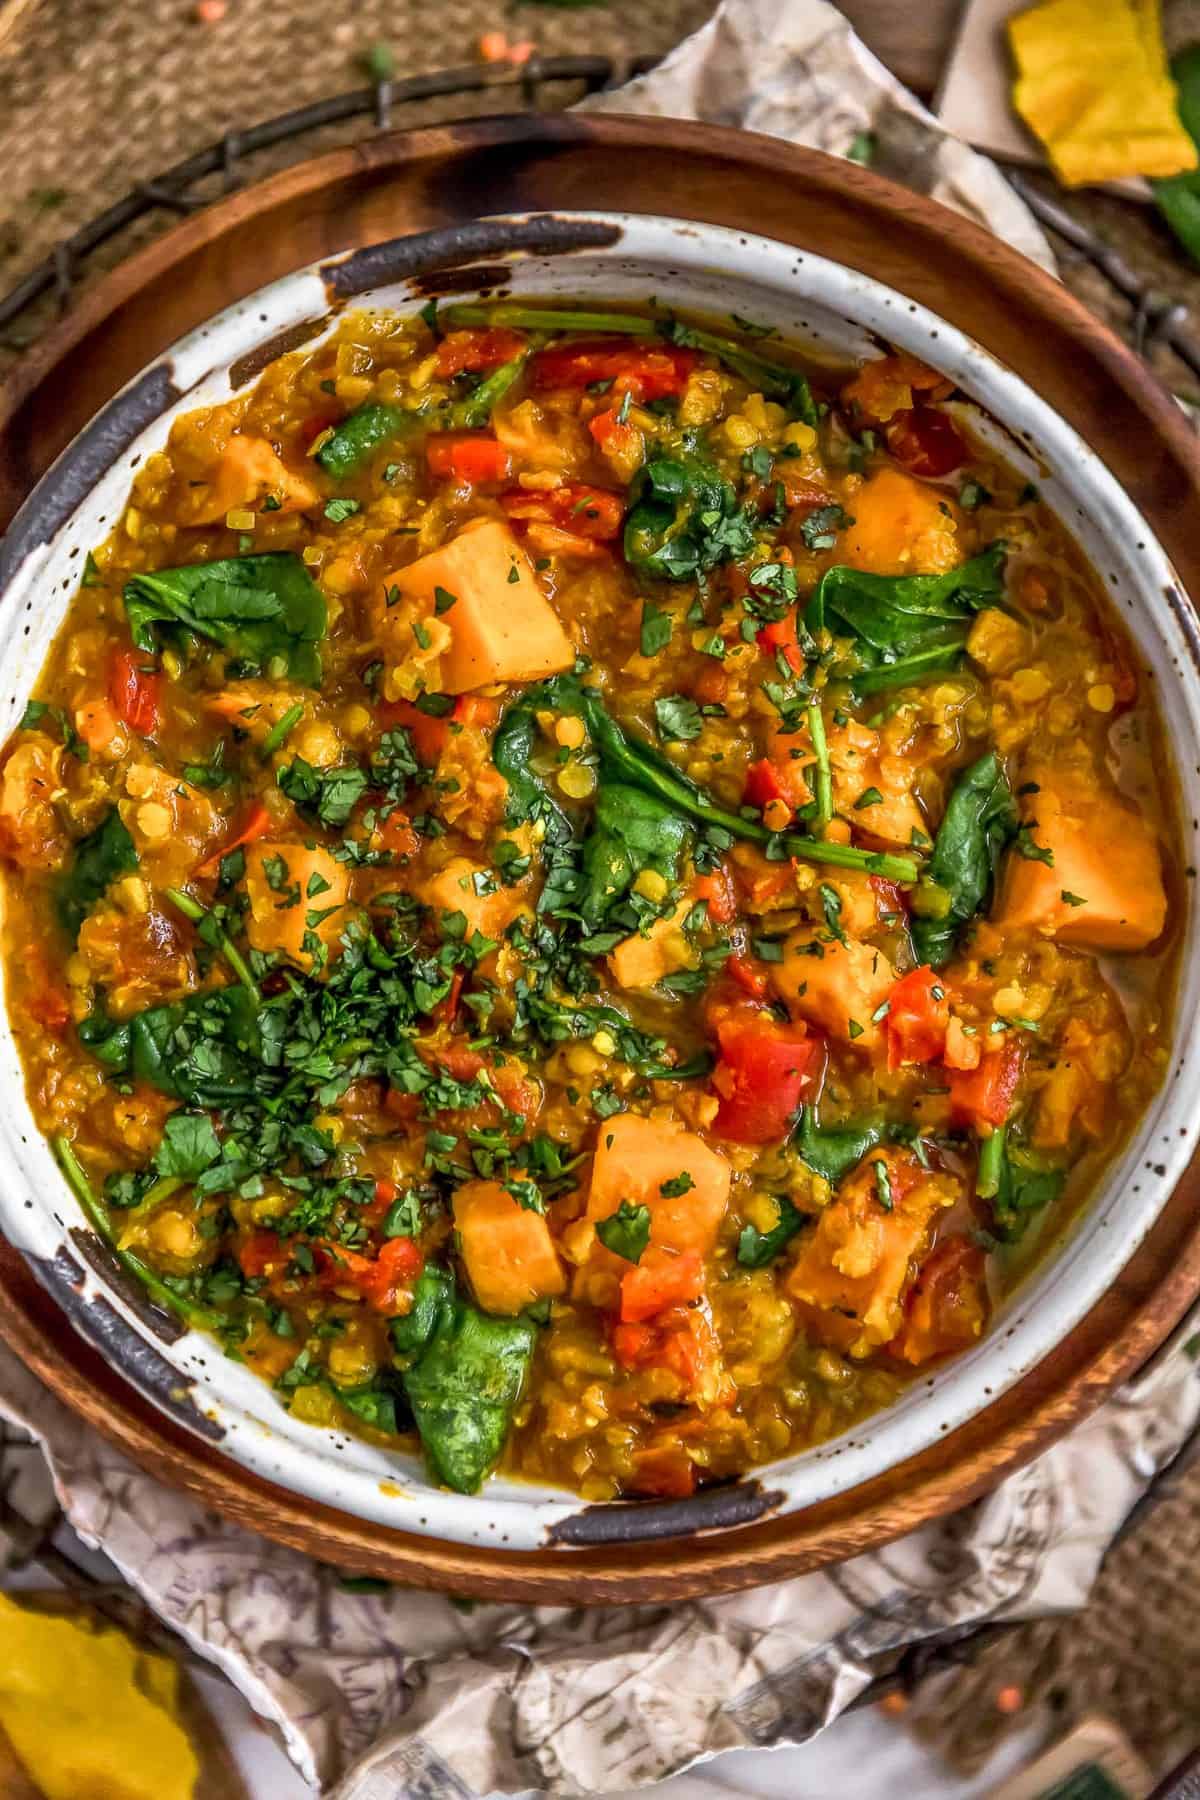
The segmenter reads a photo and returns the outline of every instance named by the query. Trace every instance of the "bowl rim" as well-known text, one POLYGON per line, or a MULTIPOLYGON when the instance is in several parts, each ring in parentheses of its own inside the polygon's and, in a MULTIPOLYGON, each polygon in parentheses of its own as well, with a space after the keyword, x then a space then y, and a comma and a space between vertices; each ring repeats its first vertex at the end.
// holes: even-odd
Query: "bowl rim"
MULTIPOLYGON (((714 128, 689 126, 685 127, 671 126, 665 132, 661 121, 649 122, 649 128, 660 147, 664 137, 677 141, 681 138, 686 139, 690 149, 698 135, 707 142, 712 143, 719 154, 718 161, 724 161, 736 150, 739 161, 753 163, 764 158, 775 164, 782 158, 790 176, 811 180, 818 177, 829 182, 832 178, 830 171, 835 169, 838 179, 833 185, 862 190, 864 173, 848 165, 836 164, 830 159, 820 157, 818 153, 798 151, 791 147, 779 145, 773 140, 750 139, 751 151, 746 153, 747 134, 735 134, 714 128)), ((481 143, 494 142, 497 136, 510 143, 514 141, 527 143, 548 137, 552 143, 560 143, 565 139, 584 142, 596 140, 613 140, 626 147, 630 140, 631 127, 645 126, 647 122, 605 119, 594 119, 567 121, 560 118, 555 120, 483 121, 471 127, 456 128, 453 135, 457 146, 461 147, 466 142, 481 143), (564 124, 584 127, 581 131, 563 131, 564 124), (520 124, 520 133, 514 136, 513 123, 520 124)), ((1034 276, 1052 288, 1056 299, 1064 298, 1062 290, 1047 277, 1034 270, 1019 257, 995 243, 977 228, 971 228, 991 252, 1001 248, 1010 265, 1020 271, 1022 281, 1027 285, 1034 276)), ((329 157, 317 159, 314 163, 301 165, 300 170, 287 171, 285 177, 276 177, 261 186, 267 190, 285 185, 300 172, 310 180, 314 172, 323 168, 328 170, 343 162, 346 153, 335 152, 329 157)), ((412 134, 402 134, 392 142, 399 152, 399 160, 405 161, 409 152, 418 153, 439 135, 435 132, 412 134)), ((875 190, 876 201, 883 197, 894 211, 896 194, 902 194, 906 204, 920 199, 904 191, 895 189, 875 176, 868 176, 865 187, 875 190)), ((1139 387, 1145 383, 1144 373, 1131 354, 1113 341, 1101 346, 1110 356, 1115 349, 1119 360, 1125 360, 1137 371, 1139 387)), ((920 207, 954 223, 956 230, 962 222, 930 201, 919 201, 920 207)), ((1075 302, 1070 302, 1086 323, 1086 334, 1090 339, 1097 330, 1104 331, 1075 302)), ((1187 475, 1192 487, 1196 486, 1196 457, 1193 445, 1187 461, 1187 475)), ((1150 412, 1163 410, 1163 400, 1153 389, 1149 397, 1154 404, 1150 412)), ((1200 1276, 1195 1268, 1189 1266, 1187 1279, 1193 1292, 1200 1276)), ((222 203, 225 208, 236 210, 237 203, 246 200, 246 195, 234 196, 234 201, 222 203)), ((189 221, 188 225, 179 227, 170 237, 183 236, 196 221, 189 221)), ((737 1533, 738 1543, 750 1548, 745 1530, 737 1533)), ((8 416, 19 406, 19 398, 10 400, 8 416)), ((638 1597, 647 1593, 643 1581, 638 1581, 638 1597)), ((1160 1315, 1158 1322, 1164 1330, 1169 1329, 1170 1320, 1163 1321, 1160 1315)), ((906 1529, 910 1519, 897 1525, 894 1529, 906 1529)), ((369 147, 375 153, 381 149, 377 141, 369 147)), ((151 253, 160 250, 162 241, 150 248, 151 253)), ((610 208, 596 207, 593 211, 608 212, 610 208)), ((712 1521, 714 1525, 722 1523, 720 1518, 714 1517, 712 1521)), ((957 1499, 965 1498, 966 1494, 960 1489, 957 1499)), ((421 1549, 423 1554, 429 1546, 423 1541, 421 1549)), ((75 325, 75 332, 82 333, 83 327, 75 325)), ((610 1506, 603 1509, 611 1513, 616 1510, 610 1506)), ((789 1514, 788 1518, 795 1521, 797 1514, 789 1514)), ((345 268, 347 259, 342 259, 340 265, 345 268)), ((107 285, 113 284, 114 278, 109 277, 107 285)), ((656 197, 656 212, 661 210, 656 197)), ((146 258, 150 252, 143 252, 141 258, 146 258)), ((1177 1261, 1175 1270, 1180 1271, 1181 1266, 1177 1261)), ((1138 1340, 1143 1345, 1147 1340, 1143 1337, 1138 1340)), ((763 1574, 750 1579, 764 1579, 763 1574)), ((977 1415, 974 1423, 985 1415, 977 1415)), ((646 1508, 639 1508, 639 1512, 645 1513, 646 1508)), ((94 305, 93 313, 100 310, 94 305)), ((0 420, 0 431, 4 424, 0 420)), ((1176 434, 1168 432, 1168 437, 1176 434)), ((1161 1305, 1158 1310, 1161 1316, 1161 1305)))

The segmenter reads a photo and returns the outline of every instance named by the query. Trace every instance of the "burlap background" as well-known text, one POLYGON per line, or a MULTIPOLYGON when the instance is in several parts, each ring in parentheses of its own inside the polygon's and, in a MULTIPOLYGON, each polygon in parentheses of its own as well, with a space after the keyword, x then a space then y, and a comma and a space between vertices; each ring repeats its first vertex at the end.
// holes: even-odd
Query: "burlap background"
MULTIPOLYGON (((366 0, 340 11, 325 0, 229 0, 221 23, 202 25, 190 0, 33 0, 0 50, 0 291, 6 291, 71 232, 128 191, 224 133, 367 82, 363 59, 377 43, 389 46, 398 77, 474 62, 481 31, 499 29, 550 54, 594 52, 620 59, 661 53, 710 15, 713 0, 618 0, 596 8, 504 3, 500 0, 366 0)), ((1077 1619, 1032 1623, 987 1644, 968 1669, 938 1675, 920 1688, 909 1718, 960 1766, 976 1765, 1010 1720, 994 1703, 999 1690, 1014 1687, 1066 1720, 1097 1706, 1118 1718, 1154 1762, 1167 1742, 1183 1748, 1200 1738, 1200 1613, 1193 1596, 1200 1555, 1200 1466, 1195 1466, 1111 1553, 1091 1606, 1077 1619)), ((1102 196, 1075 203, 1116 240, 1151 281, 1188 300, 1200 300, 1200 279, 1183 267, 1154 218, 1102 196)), ((245 171, 255 177, 374 129, 362 119, 307 135, 254 158, 245 171)), ((1132 312, 1086 263, 1065 263, 1067 282, 1127 337, 1137 330, 1132 312)), ((425 103, 397 114, 396 124, 422 123, 520 104, 484 94, 425 103)), ((91 280, 172 221, 161 211, 140 222, 88 260, 83 280, 91 280)), ((0 352, 0 368, 54 315, 49 300, 22 317, 0 352)), ((1174 386, 1187 392, 1195 385, 1172 358, 1153 358, 1174 386)), ((545 95, 552 104, 569 104, 580 92, 559 86, 545 95)))

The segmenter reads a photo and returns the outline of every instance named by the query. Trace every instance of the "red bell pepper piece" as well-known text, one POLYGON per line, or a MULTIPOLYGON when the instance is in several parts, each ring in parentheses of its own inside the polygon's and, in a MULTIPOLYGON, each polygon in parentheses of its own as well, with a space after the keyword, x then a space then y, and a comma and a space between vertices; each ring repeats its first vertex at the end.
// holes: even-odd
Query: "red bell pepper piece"
POLYGON ((459 433, 433 433, 426 438, 425 451, 427 466, 431 474, 439 478, 451 478, 473 485, 497 482, 507 478, 511 467, 511 460, 508 452, 492 434, 484 432, 463 432, 459 433))
POLYGON ((450 725, 447 717, 436 717, 423 711, 410 701, 393 701, 380 706, 378 715, 381 726, 385 731, 400 725, 409 731, 418 762, 427 767, 434 767, 450 739, 450 725))
POLYGON ((888 1066, 892 1072, 904 1066, 927 1063, 939 1059, 944 1052, 950 1013, 948 996, 941 980, 931 967, 923 965, 901 978, 891 990, 885 1025, 888 1047, 888 1066))
POLYGON ((784 618, 767 624, 756 635, 756 641, 763 653, 773 658, 781 652, 790 669, 797 673, 804 667, 804 658, 799 646, 797 622, 795 612, 790 610, 784 618))
POLYGON ((944 476, 959 468, 969 460, 970 452, 968 445, 948 415, 934 407, 918 405, 911 410, 899 414, 886 428, 885 436, 889 452, 911 474, 926 477, 944 476))
POLYGON ((760 1022, 744 1023, 731 1019, 717 1026, 720 1057, 710 1079, 721 1101, 713 1126, 716 1134, 734 1142, 757 1145, 781 1140, 788 1134, 809 1081, 820 1042, 797 1027, 778 1027, 765 1018, 760 1022))
POLYGON ((642 1323, 673 1307, 687 1305, 702 1297, 704 1290, 704 1273, 699 1251, 685 1251, 675 1255, 649 1247, 645 1250, 639 1263, 626 1270, 621 1279, 620 1320, 625 1325, 642 1323))
POLYGON ((439 377, 446 378, 465 372, 485 373, 515 359, 525 347, 526 338, 521 334, 506 327, 462 329, 450 332, 440 341, 436 354, 436 371, 439 377))
POLYGON ((112 658, 109 681, 109 699, 118 715, 127 726, 141 736, 150 736, 158 729, 162 675, 146 668, 146 654, 133 648, 116 650, 112 658))
POLYGON ((968 1071, 951 1071, 949 1075, 950 1099, 953 1123, 977 1128, 982 1124, 996 1128, 1004 1124, 1008 1116, 1023 1067, 1024 1055, 1020 1045, 1009 1043, 999 1050, 985 1053, 976 1069, 968 1071))
POLYGON ((571 483, 543 492, 517 490, 501 495, 500 502, 510 519, 520 522, 544 522, 589 541, 606 542, 619 536, 623 525, 624 505, 621 496, 607 489, 579 483, 571 483))
POLYGON ((941 1240, 922 1264, 905 1302, 905 1319, 898 1334, 887 1347, 892 1356, 915 1365, 968 1346, 980 1336, 987 1312, 986 1265, 983 1251, 963 1235, 955 1235, 941 1240))
POLYGON ((243 823, 234 836, 208 858, 197 866, 194 872, 199 877, 214 877, 218 874, 222 859, 236 849, 265 836, 275 829, 275 820, 262 802, 256 802, 250 808, 243 823))
POLYGON ((552 347, 537 354, 530 363, 531 380, 536 387, 581 389, 599 381, 611 381, 618 395, 628 391, 633 399, 642 402, 680 394, 698 359, 695 351, 672 345, 632 345, 625 339, 601 339, 552 347))

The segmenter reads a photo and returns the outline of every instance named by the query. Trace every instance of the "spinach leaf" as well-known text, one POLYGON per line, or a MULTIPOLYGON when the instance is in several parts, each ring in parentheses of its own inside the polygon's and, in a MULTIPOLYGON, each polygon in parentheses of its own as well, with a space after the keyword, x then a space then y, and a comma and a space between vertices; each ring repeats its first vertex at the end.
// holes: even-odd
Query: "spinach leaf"
POLYGON ((750 516, 739 506, 735 490, 712 464, 693 456, 655 458, 645 464, 631 488, 631 508, 624 532, 624 553, 631 566, 650 576, 669 581, 694 581, 719 563, 750 554, 756 537, 750 516))
POLYGON ((738 1263, 743 1267, 760 1268, 769 1264, 799 1231, 805 1222, 805 1218, 786 1197, 777 1197, 779 1220, 766 1234, 752 1224, 746 1224, 739 1236, 736 1255, 738 1263))
POLYGON ((393 1319, 391 1325, 393 1360, 399 1369, 406 1370, 420 1357, 438 1332, 449 1329, 454 1321, 455 1281, 452 1272, 432 1264, 426 1264, 414 1286, 412 1307, 406 1315, 393 1319))
POLYGON ((651 1210, 644 1204, 636 1204, 624 1199, 614 1213, 596 1222, 596 1236, 604 1247, 632 1264, 638 1263, 649 1242, 651 1226, 651 1210))
POLYGON ((911 927, 912 941, 919 961, 940 969, 951 957, 962 928, 984 906, 995 879, 1001 854, 1017 831, 1017 811, 1002 763, 994 752, 989 752, 961 774, 952 792, 935 839, 934 849, 927 873, 932 882, 950 896, 950 907, 940 918, 914 917, 911 927))
POLYGON ((340 1403, 357 1418, 374 1430, 394 1436, 401 1427, 396 1410, 397 1396, 384 1387, 376 1384, 367 1387, 350 1390, 336 1387, 332 1389, 340 1403))
POLYGON ((351 764, 329 768, 316 768, 301 757, 296 757, 293 762, 278 769, 276 778, 280 788, 298 808, 313 815, 326 827, 339 827, 346 824, 368 785, 368 775, 358 764, 351 764))
POLYGON ((553 848, 571 843, 574 834, 567 815, 531 767, 538 734, 536 716, 541 688, 534 688, 507 708, 495 732, 492 747, 492 764, 508 783, 508 795, 505 819, 510 826, 524 823, 539 824, 543 830, 543 842, 553 848))
POLYGON ((112 807, 95 830, 76 844, 71 866, 57 882, 56 901, 59 918, 72 940, 77 939, 81 924, 114 880, 137 869, 138 859, 133 841, 116 808, 112 807))
POLYGON ((193 1107, 220 1107, 253 1097, 262 1083, 258 1067, 266 1058, 263 1030, 266 1015, 259 1015, 253 996, 242 986, 230 986, 145 1010, 123 1023, 114 1023, 97 1011, 79 1025, 80 1041, 110 1072, 128 1074, 193 1107))
POLYGON ((833 866, 861 868, 899 882, 910 883, 917 879, 918 866, 914 858, 867 851, 852 845, 832 843, 795 833, 773 834, 760 822, 722 808, 707 791, 684 774, 657 748, 627 731, 611 718, 598 691, 571 675, 553 677, 528 692, 520 703, 532 713, 541 708, 582 717, 600 756, 602 777, 635 787, 661 800, 672 810, 711 829, 767 846, 767 852, 833 866))
POLYGON ((805 624, 811 635, 825 628, 856 640, 858 667, 851 679, 855 689, 864 694, 954 668, 965 647, 974 613, 1002 598, 1005 543, 997 541, 967 563, 939 575, 882 576, 839 565, 824 572, 806 608, 805 624))
POLYGON ((404 1387, 422 1443, 436 1477, 460 1493, 475 1493, 503 1450, 515 1408, 528 1374, 537 1333, 536 1324, 525 1318, 501 1318, 487 1315, 460 1301, 448 1322, 443 1316, 422 1355, 403 1375, 404 1387))
POLYGON ((600 785, 592 828, 583 845, 583 880, 578 908, 586 926, 592 931, 601 925, 614 904, 626 895, 640 872, 652 870, 673 885, 678 878, 679 859, 691 833, 687 821, 658 800, 638 789, 615 783, 600 785))
POLYGON ((326 602, 299 557, 284 551, 183 566, 134 576, 124 587, 124 604, 135 646, 149 652, 156 651, 156 627, 216 641, 236 657, 268 672, 284 675, 312 686, 320 685, 321 663, 317 646, 327 630, 326 602))
POLYGON ((1006 1143, 1000 1167, 998 1189, 992 1201, 993 1225, 997 1235, 1008 1242, 1016 1242, 1028 1227, 1032 1214, 1055 1202, 1060 1197, 1066 1182, 1068 1170, 1034 1154, 1018 1144, 1006 1143))
POLYGON ((334 479, 344 479, 356 473, 379 446, 416 430, 425 422, 428 409, 404 409, 380 403, 364 405, 337 424, 314 458, 334 479))
POLYGON ((802 1160, 816 1173, 834 1185, 859 1164, 865 1156, 888 1136, 889 1126, 885 1120, 868 1118, 827 1129, 819 1127, 814 1107, 806 1106, 802 1109, 800 1129, 793 1141, 802 1160))

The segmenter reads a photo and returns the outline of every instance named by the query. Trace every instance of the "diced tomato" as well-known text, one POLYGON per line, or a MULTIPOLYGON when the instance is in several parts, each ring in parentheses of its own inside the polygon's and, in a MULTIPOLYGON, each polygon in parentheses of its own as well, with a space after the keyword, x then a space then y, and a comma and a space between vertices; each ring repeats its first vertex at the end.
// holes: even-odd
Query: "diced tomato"
POLYGON ((620 1319, 623 1324, 641 1323, 672 1307, 689 1304, 701 1298, 704 1291, 703 1265, 699 1252, 694 1250, 672 1254, 649 1247, 644 1251, 640 1262, 626 1270, 621 1280, 620 1319))
POLYGON ((900 919, 907 918, 910 911, 909 899, 905 890, 898 884, 886 878, 875 875, 869 875, 869 884, 875 891, 886 913, 895 915, 900 919))
POLYGON ((769 988, 769 980, 765 970, 755 964, 748 956, 734 955, 729 958, 725 966, 730 976, 744 992, 759 1000, 765 999, 769 988))
POLYGON ((367 1257, 342 1245, 321 1244, 321 1279, 324 1286, 334 1288, 356 1288, 376 1311, 391 1314, 399 1311, 402 1299, 424 1266, 424 1258, 415 1241, 407 1236, 385 1240, 375 1257, 367 1257))
POLYGON ((611 408, 595 415, 588 423, 588 431, 601 450, 615 456, 631 455, 637 450, 641 434, 635 425, 620 419, 618 409, 611 408))
POLYGON ((628 391, 633 399, 642 402, 680 394, 698 360, 696 351, 672 345, 632 345, 625 339, 602 339, 553 347, 537 354, 529 364, 532 382, 537 388, 583 388, 597 381, 611 381, 617 395, 628 391))
POLYGON ((1024 1058, 1022 1049, 1017 1044, 1008 1044, 1002 1049, 985 1053, 977 1067, 969 1071, 951 1071, 949 1080, 952 1120, 957 1125, 1000 1127, 1006 1122, 1021 1074, 1024 1058))
POLYGON ((485 373, 515 359, 525 347, 526 339, 521 334, 506 327, 464 329, 449 332, 439 343, 436 354, 436 371, 439 377, 446 378, 465 372, 485 373))
POLYGON ((717 1135, 737 1143, 758 1144, 780 1141, 788 1136, 810 1077, 820 1040, 808 1036, 802 1027, 775 1025, 765 1018, 759 1023, 747 1026, 732 1020, 717 1027, 720 1057, 710 1079, 721 1101, 713 1127, 717 1135))
POLYGON ((274 1268, 280 1268, 289 1260, 278 1233, 267 1229, 256 1229, 237 1249, 237 1259, 244 1275, 248 1278, 261 1278, 274 1268))
POLYGON ((750 765, 747 772, 743 798, 746 804, 762 810, 773 800, 782 800, 787 804, 787 798, 777 766, 768 759, 763 758, 750 765))
POLYGON ((450 716, 456 724, 488 730, 496 724, 500 715, 500 706, 498 700, 482 695, 469 693, 460 695, 456 701, 450 716))
POLYGON ((722 866, 708 874, 698 877, 695 883, 696 899, 706 902, 709 921, 713 924, 727 924, 737 916, 737 903, 732 881, 726 869, 722 866))
POLYGON ((311 415, 302 423, 299 433, 299 443, 305 454, 309 454, 316 441, 340 422, 341 415, 333 413, 311 415))
POLYGON ((927 477, 940 477, 960 468, 971 456, 968 445, 948 415, 934 407, 916 406, 911 411, 899 414, 885 431, 888 452, 911 474, 927 477))
POLYGON ((122 721, 141 736, 150 736, 158 729, 162 675, 147 668, 147 654, 132 648, 116 650, 112 658, 109 681, 109 699, 122 721))
POLYGON ((62 1036, 72 1019, 71 1006, 67 990, 58 984, 46 983, 30 996, 26 1003, 26 1010, 31 1018, 54 1036, 62 1036))
POLYGON ((756 635, 756 642, 765 655, 774 657, 781 652, 792 672, 798 672, 804 667, 804 657, 799 645, 796 615, 793 609, 782 619, 768 623, 756 635))
POLYGON ((539 558, 556 556, 567 557, 588 561, 607 560, 612 553, 605 544, 546 522, 535 520, 525 526, 527 548, 539 558))
POLYGON ((506 479, 510 472, 511 460, 508 452, 491 433, 484 432, 430 433, 425 442, 426 463, 431 474, 439 478, 451 478, 473 485, 496 482, 506 479))
POLYGON ((398 857, 412 857, 419 847, 420 839, 410 822, 407 814, 395 808, 378 827, 378 838, 382 849, 398 857))
POLYGON ((794 871, 790 861, 771 861, 759 852, 752 856, 744 850, 736 870, 735 880, 738 891, 743 895, 751 909, 761 910, 791 886, 794 880, 794 871))
POLYGON ((687 1498, 694 1492, 697 1478, 696 1465, 681 1445, 650 1447, 633 1455, 634 1468, 630 1484, 632 1491, 645 1496, 670 1499, 687 1498))
POLYGON ((434 767, 450 739, 450 725, 447 717, 437 717, 425 712, 409 701, 395 701, 383 704, 378 711, 380 725, 385 731, 400 725, 410 733, 417 760, 426 767, 434 767))
POLYGON ((729 677, 713 658, 705 658, 706 667, 699 672, 690 683, 690 691, 693 698, 702 706, 720 704, 725 700, 729 687, 729 677))
MULTIPOLYGON (((538 1083, 521 1074, 520 1070, 508 1061, 495 1065, 482 1055, 463 1044, 451 1042, 431 1046, 428 1053, 458 1081, 465 1083, 472 1081, 486 1068, 491 1083, 505 1108, 528 1122, 536 1115, 541 1105, 542 1091, 538 1083)), ((440 1004, 443 1008, 453 998, 457 1006, 457 995, 452 981, 451 994, 440 1004)))
POLYGON ((598 542, 611 541, 620 535, 624 517, 624 504, 621 496, 609 490, 580 483, 570 483, 544 492, 517 490, 500 495, 500 503, 511 520, 546 522, 579 537, 598 542))
POLYGON ((984 1251, 961 1234, 942 1239, 922 1264, 905 1303, 905 1323, 887 1348, 898 1359, 915 1365, 968 1346, 979 1337, 988 1311, 984 1251))
POLYGON ((217 876, 223 858, 234 850, 269 834, 275 827, 275 820, 262 802, 255 802, 250 808, 243 823, 220 849, 196 867, 194 874, 202 877, 217 876))
POLYGON ((944 1051, 949 1020, 949 1002, 944 985, 933 969, 923 965, 901 978, 891 990, 885 1025, 888 1047, 889 1070, 938 1060, 944 1051))

